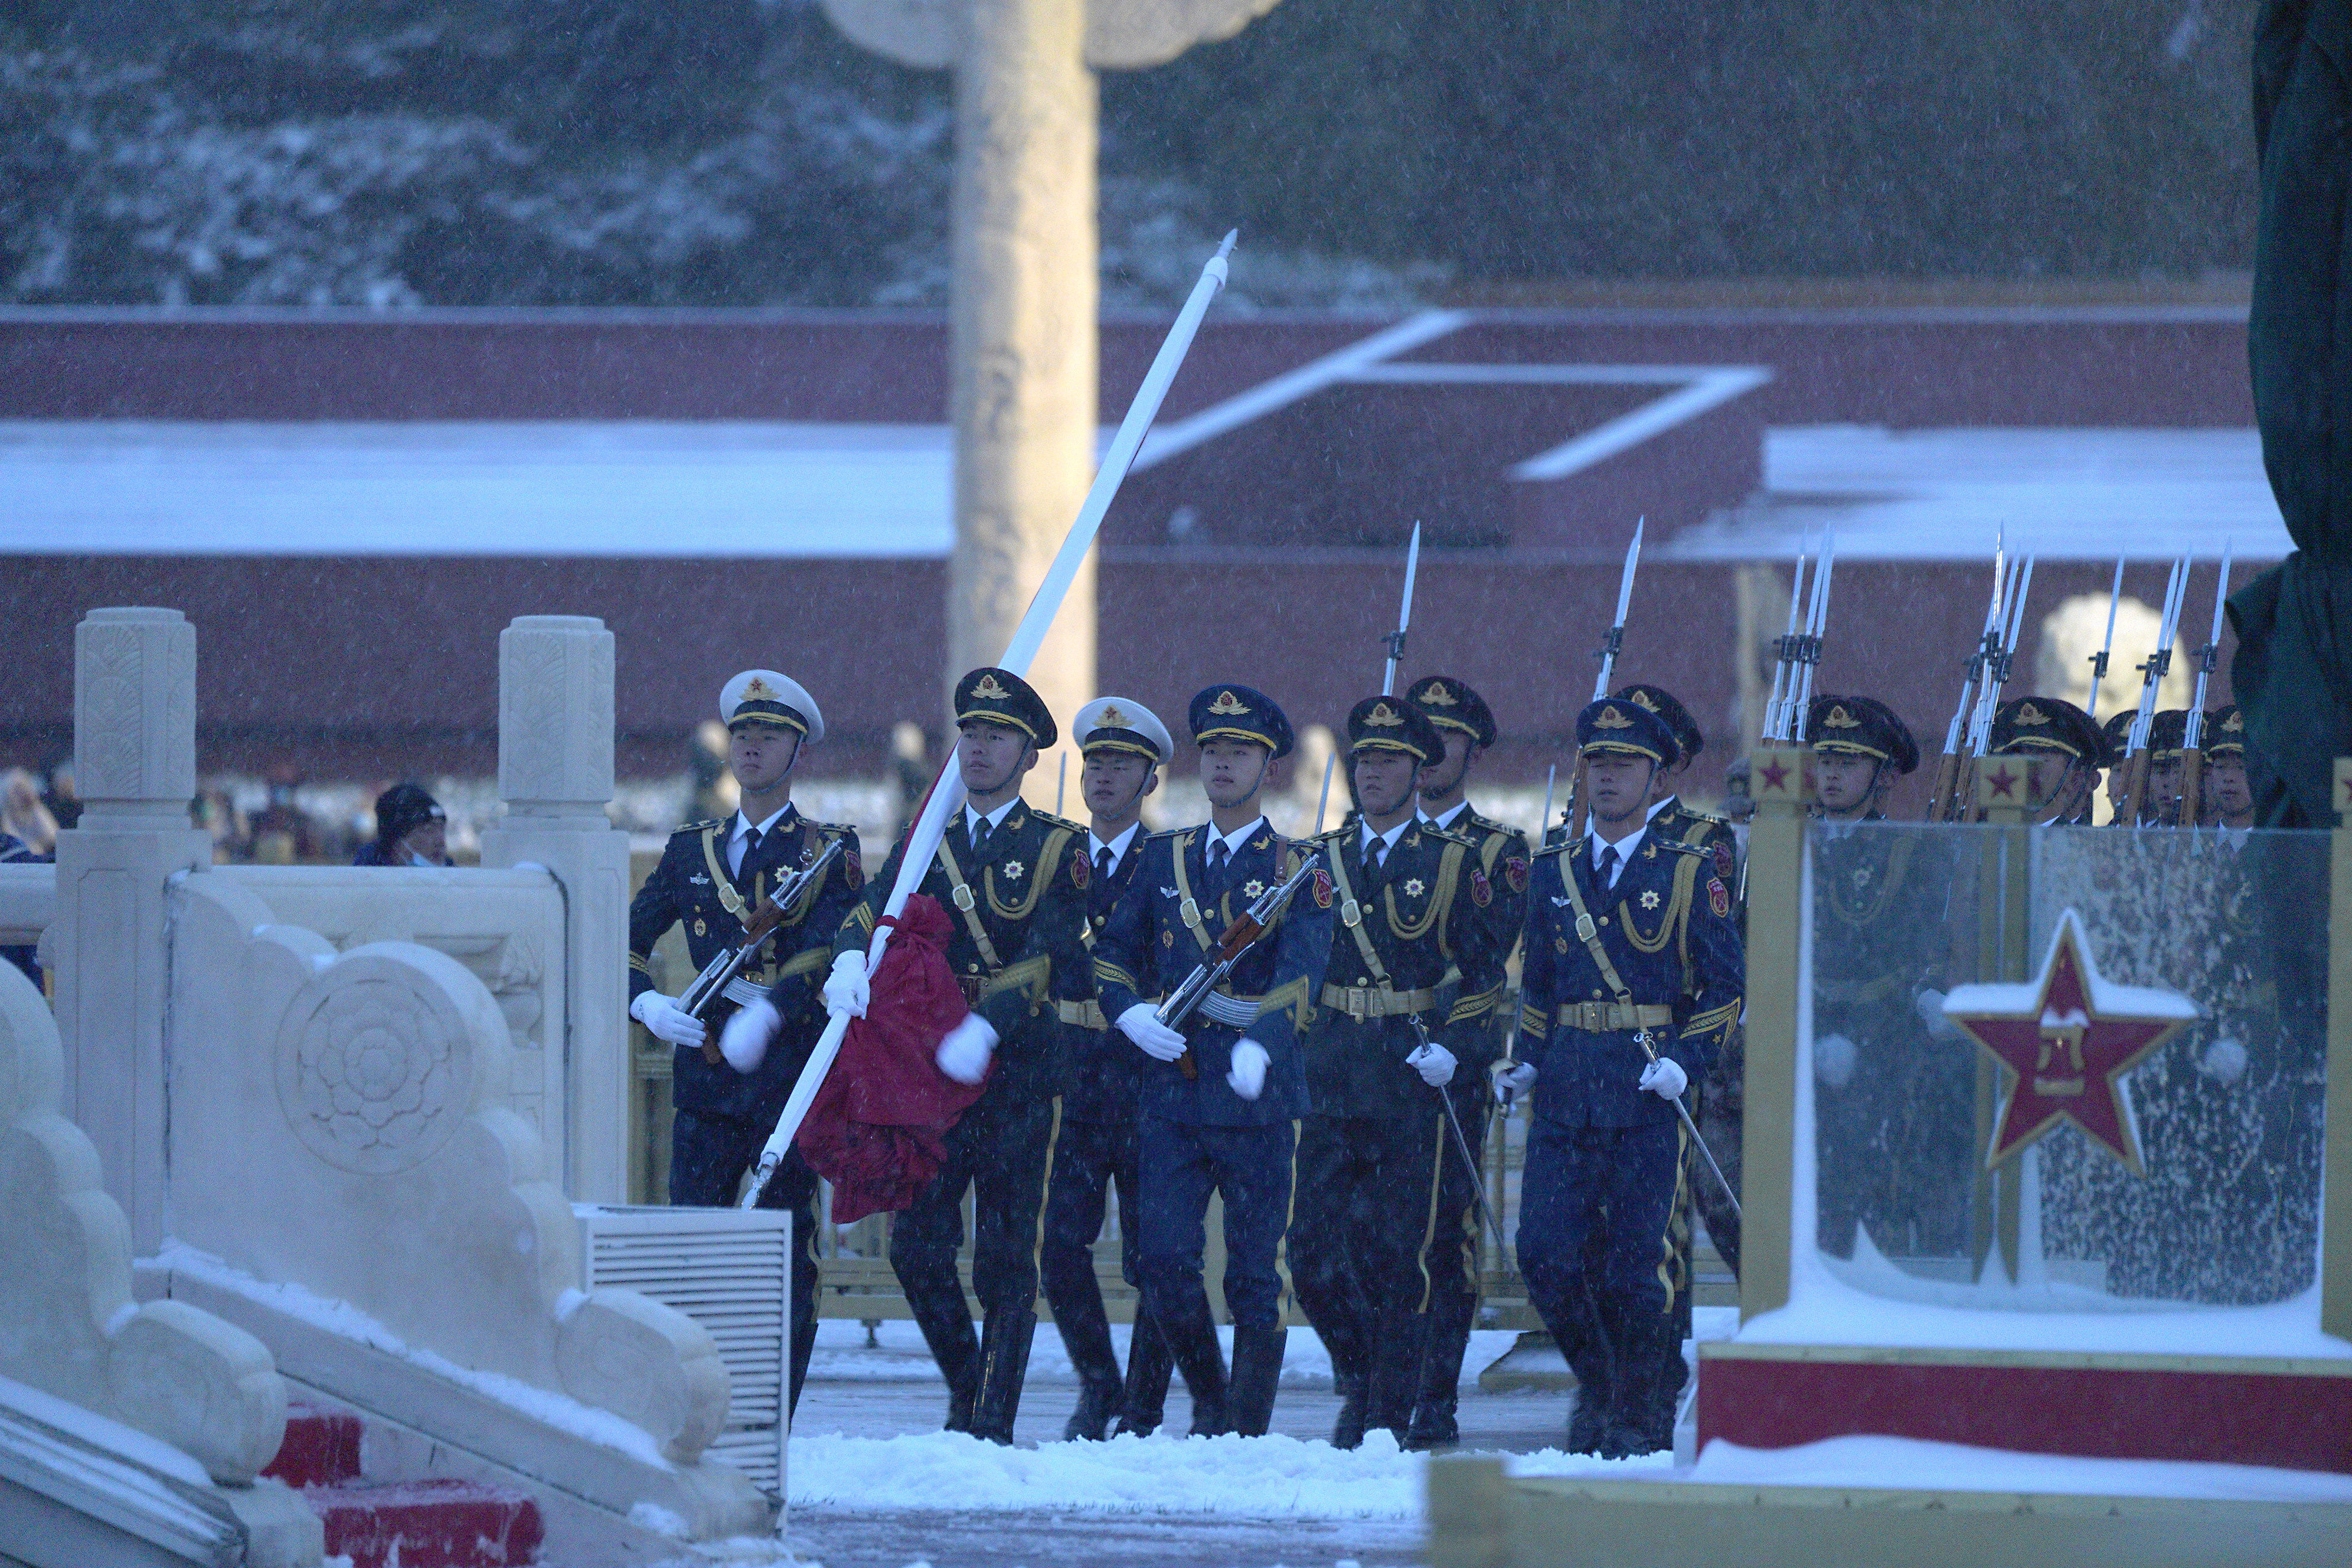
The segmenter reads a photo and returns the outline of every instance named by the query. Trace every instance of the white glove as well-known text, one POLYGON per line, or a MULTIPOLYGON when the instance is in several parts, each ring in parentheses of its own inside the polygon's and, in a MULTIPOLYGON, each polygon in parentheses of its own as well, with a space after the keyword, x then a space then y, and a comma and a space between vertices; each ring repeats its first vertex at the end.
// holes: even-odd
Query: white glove
POLYGON ((781 1015, 767 999, 762 998, 742 1006, 729 1021, 721 1032, 719 1048, 727 1062, 740 1073, 750 1074, 761 1065, 781 1024, 781 1015))
POLYGON ((1948 993, 1931 988, 1921 990, 1916 1000, 1916 1007, 1931 1039, 1943 1043, 1956 1043, 1968 1040, 1968 1034, 1943 1010, 1948 993))
POLYGON ((1226 1080, 1234 1092, 1244 1100, 1255 1101, 1262 1093, 1270 1059, 1268 1051, 1257 1042, 1245 1038, 1236 1042, 1231 1052, 1231 1066, 1226 1080))
POLYGON ((1661 1057, 1644 1068, 1638 1081, 1638 1088, 1656 1094, 1668 1100, 1677 1100, 1687 1086, 1687 1077, 1681 1066, 1671 1058, 1661 1057))
POLYGON ((852 950, 837 954, 822 989, 828 1011, 860 1017, 865 1016, 870 997, 866 954, 852 950))
POLYGON ((1124 1011, 1116 1021, 1118 1028, 1146 1054, 1161 1062, 1173 1062, 1184 1054, 1188 1045, 1183 1034, 1159 1022, 1156 1008, 1150 1004, 1139 1002, 1124 1011))
POLYGON ((1822 1083, 1831 1088, 1843 1088, 1852 1079, 1859 1052, 1853 1041, 1842 1034, 1832 1034, 1819 1038, 1814 1042, 1813 1054, 1814 1071, 1822 1083))
POLYGON ((703 1023, 678 1006, 675 998, 651 990, 640 994, 630 1003, 629 1015, 641 1023, 656 1037, 676 1046, 697 1047, 703 1043, 708 1032, 703 1023))
POLYGON ((1503 1059, 1496 1062, 1490 1069, 1496 1096, 1502 1105, 1508 1107, 1520 1096, 1528 1091, 1538 1076, 1538 1068, 1532 1063, 1503 1059))
POLYGON ((1419 1047, 1405 1058, 1406 1064, 1415 1069, 1425 1083, 1433 1087, 1443 1087, 1450 1081, 1455 1071, 1458 1059, 1446 1047, 1434 1042, 1429 1042, 1419 1047))
POLYGON ((940 1069, 953 1080, 968 1086, 980 1084, 986 1075, 999 1037, 996 1030, 978 1013, 970 1014, 943 1037, 934 1056, 940 1069))
POLYGON ((2246 1049, 2239 1040, 2224 1037, 2212 1042, 2202 1056, 2200 1070, 2225 1086, 2236 1083, 2244 1075, 2248 1060, 2246 1049))

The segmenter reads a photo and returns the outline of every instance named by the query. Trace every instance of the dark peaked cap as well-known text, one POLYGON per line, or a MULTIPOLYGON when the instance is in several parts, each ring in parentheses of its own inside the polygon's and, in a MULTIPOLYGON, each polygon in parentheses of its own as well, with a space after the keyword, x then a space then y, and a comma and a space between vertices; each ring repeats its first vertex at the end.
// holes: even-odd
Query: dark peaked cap
POLYGON ((1443 740, 1418 707, 1399 698, 1378 695, 1360 700, 1351 710, 1347 720, 1350 756, 1379 750, 1397 751, 1415 757, 1423 764, 1441 759, 1444 755, 1443 740))
POLYGON ((1024 679, 1002 668, 984 667, 966 674, 956 685, 953 705, 956 721, 981 721, 1007 726, 1027 732, 1039 749, 1051 748, 1058 739, 1058 727, 1042 698, 1024 679))
POLYGON ((1469 734, 1476 746, 1493 746, 1498 731, 1490 707, 1475 690, 1452 676, 1434 675, 1426 677, 1408 687, 1404 696, 1439 730, 1450 729, 1469 734))

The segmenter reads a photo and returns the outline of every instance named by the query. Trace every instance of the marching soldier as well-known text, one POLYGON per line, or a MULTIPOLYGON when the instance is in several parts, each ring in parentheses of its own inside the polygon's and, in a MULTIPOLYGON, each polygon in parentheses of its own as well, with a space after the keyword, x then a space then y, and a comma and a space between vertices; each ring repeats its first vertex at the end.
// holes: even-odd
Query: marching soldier
MULTIPOLYGON (((1483 910, 1494 953, 1507 959, 1523 925, 1530 860, 1525 835, 1475 813, 1465 796, 1468 774, 1497 736, 1489 705, 1473 689, 1451 676, 1430 676, 1407 688, 1406 699, 1428 719, 1444 748, 1442 759, 1420 772, 1418 812, 1423 824, 1469 840, 1491 899, 1483 910)), ((1404 1445, 1412 1450, 1448 1447, 1459 1442, 1456 1391, 1478 1300, 1479 1219, 1469 1173, 1457 1158, 1441 1166, 1438 1223, 1442 1234, 1453 1240, 1433 1258, 1431 1321, 1421 1385, 1404 1445)), ((1482 1161, 1493 1099, 1484 1071, 1459 1071, 1443 1091, 1452 1097, 1474 1156, 1482 1161)), ((1498 1031, 1507 1021, 1498 1008, 1494 1016, 1498 1031)))
POLYGON ((1812 880, 1816 937, 1812 985, 1820 1246, 1837 1256, 1851 1256, 1859 1228, 1889 1255, 1951 1257, 1967 1247, 1977 1068, 1974 1052, 1937 1009, 1952 951, 1948 914, 1954 867, 1945 837, 1906 830, 1859 831, 1861 824, 1884 822, 1880 803, 1892 782, 1918 764, 1916 742, 1894 710, 1866 696, 1816 696, 1807 718, 1825 831, 1817 835, 1812 880))
MULTIPOLYGON (((721 690, 719 710, 729 734, 729 763, 740 788, 740 806, 733 818, 690 823, 675 833, 630 908, 629 1014, 674 1047, 670 1200, 678 1205, 729 1206, 761 1152, 826 1017, 818 987, 829 952, 829 936, 858 896, 862 879, 856 830, 803 818, 792 803, 793 774, 803 746, 822 740, 824 721, 815 701, 799 684, 772 669, 736 674, 721 690), (792 901, 759 962, 743 977, 744 991, 764 986, 767 997, 742 1009, 759 1019, 748 1071, 722 1057, 718 1028, 738 1004, 722 997, 699 1019, 655 989, 649 960, 654 944, 673 925, 684 921, 689 955, 698 972, 725 949, 742 943, 752 916, 782 879, 816 859, 835 839, 844 841, 843 858, 792 901), (782 1035, 783 1049, 767 1048, 773 1035, 782 1035)), ((796 1404, 814 1336, 818 1279, 814 1250, 816 1177, 796 1149, 787 1153, 762 1195, 761 1206, 790 1209, 794 1243, 792 1396, 796 1404)))
MULTIPOLYGON (((1104 1223, 1106 1185, 1117 1184, 1123 1276, 1131 1288, 1140 1286, 1137 1113, 1143 1058, 1125 1037, 1108 1029, 1098 1002, 1060 1005, 1071 1047, 1041 1257, 1042 1287, 1082 1388, 1065 1438, 1102 1439, 1115 1416, 1124 1428, 1145 1433, 1156 1428, 1171 1366, 1164 1342, 1140 1310, 1136 1314, 1123 1401, 1122 1380, 1090 1250, 1104 1223)), ((1072 728, 1083 760, 1081 792, 1091 817, 1086 846, 1091 874, 1087 892, 1091 939, 1097 942, 1120 898, 1134 882, 1143 858, 1142 801, 1156 790, 1173 745, 1164 724, 1144 705, 1126 698, 1101 698, 1079 710, 1072 728)))
MULTIPOLYGON (((1660 769, 1652 788, 1650 832, 1705 850, 1712 858, 1716 877, 1734 890, 1734 921, 1745 932, 1744 883, 1738 874, 1740 847, 1736 831, 1726 818, 1692 808, 1677 792, 1705 746, 1705 736, 1685 705, 1664 688, 1637 682, 1622 687, 1612 695, 1656 712, 1666 724, 1679 753, 1674 764, 1660 769)), ((1696 1118, 1726 1178, 1735 1185, 1740 1182, 1744 1128, 1744 1036, 1736 1024, 1723 1040, 1694 1097, 1696 1118)), ((1737 1279, 1739 1267, 1740 1219, 1722 1185, 1710 1173, 1693 1170, 1685 1175, 1685 1190, 1719 1256, 1737 1279)), ((1689 1333, 1693 1273, 1688 1215, 1680 1215, 1674 1227, 1679 1243, 1675 1269, 1682 1287, 1677 1313, 1684 1338, 1689 1333)), ((1679 1338, 1672 1353, 1681 1356, 1679 1338)))
MULTIPOLYGON (((936 1060, 949 1078, 987 1088, 948 1133, 940 1171, 893 1224, 890 1258, 913 1316, 950 1390, 947 1428, 1009 1445, 1034 1331, 1038 1258, 1060 1111, 1060 1005, 1093 999, 1087 895, 1092 879, 1085 827, 1032 809, 1020 796, 1022 782, 1059 732, 1042 699, 1018 675, 987 667, 964 675, 953 692, 965 805, 950 824, 919 888, 951 913, 947 955, 974 1010, 940 1043, 936 1060), (977 1339, 956 1266, 967 1189, 975 1202, 973 1284, 985 1321, 977 1339)), ((866 952, 906 846, 905 838, 836 932, 827 1003, 862 1016, 867 1001, 866 952)))
POLYGON ((1585 837, 1537 854, 1523 947, 1523 1007, 1518 1060, 1497 1068, 1497 1086, 1508 1096, 1535 1092, 1517 1248, 1533 1304, 1571 1362, 1580 1387, 1569 1440, 1571 1450, 1621 1456, 1669 1447, 1681 1377, 1670 1229, 1685 1173, 1685 1131, 1672 1103, 1696 1079, 1740 1011, 1744 963, 1728 890, 1706 852, 1651 833, 1647 813, 1652 779, 1677 751, 1664 719, 1627 700, 1605 699, 1587 706, 1577 721, 1592 823, 1585 837), (1598 1291, 1587 1289, 1586 1238, 1597 1227, 1605 1238, 1605 1268, 1598 1291))
POLYGON ((2204 791, 2206 809, 2203 815, 2210 824, 2239 832, 2254 826, 2254 805, 2246 767, 2246 743, 2242 715, 2234 702, 2211 713, 2206 724, 2204 791))
POLYGON ((2083 710, 2062 699, 2029 695, 2006 701, 1996 713, 1990 738, 1992 752, 2021 758, 2028 763, 2027 803, 2030 819, 2038 825, 2087 825, 2106 745, 2099 728, 2083 710))
MULTIPOLYGON (((1268 1427, 1287 1334, 1283 1323, 1281 1248, 1292 1209, 1296 1120, 1307 1110, 1307 1081, 1298 1041, 1331 945, 1331 879, 1318 868, 1180 1031, 1158 1022, 1156 1001, 1215 956, 1223 932, 1264 895, 1297 875, 1306 852, 1275 833, 1260 808, 1267 768, 1293 749, 1292 725, 1264 694, 1239 685, 1208 688, 1192 700, 1188 717, 1212 813, 1209 824, 1150 837, 1133 883, 1101 930, 1095 953, 1102 1010, 1140 1054, 1141 1268, 1145 1310, 1182 1371, 1193 1400, 1192 1435, 1264 1435, 1268 1427), (1227 1260, 1223 1289, 1235 1333, 1230 1385, 1203 1279, 1204 1217, 1212 1192, 1222 1196, 1227 1260)), ((1135 1344, 1145 1343, 1146 1325, 1139 1320, 1135 1344)))
POLYGON ((1414 808, 1418 771, 1444 760, 1444 742, 1416 705, 1377 696, 1359 702, 1348 716, 1350 775, 1360 816, 1319 840, 1336 887, 1342 933, 1334 935, 1318 1010, 1306 1044, 1310 1109, 1299 1133, 1297 1198, 1289 1241, 1297 1296, 1330 1354, 1342 1403, 1332 1442, 1352 1448, 1373 1426, 1407 1438, 1420 1391, 1441 1255, 1459 1258, 1459 1230, 1442 1236, 1447 1162, 1456 1162, 1440 1097, 1465 1060, 1478 1073, 1499 1053, 1492 1015, 1502 995, 1504 960, 1486 914, 1496 896, 1471 841, 1417 820, 1414 808))

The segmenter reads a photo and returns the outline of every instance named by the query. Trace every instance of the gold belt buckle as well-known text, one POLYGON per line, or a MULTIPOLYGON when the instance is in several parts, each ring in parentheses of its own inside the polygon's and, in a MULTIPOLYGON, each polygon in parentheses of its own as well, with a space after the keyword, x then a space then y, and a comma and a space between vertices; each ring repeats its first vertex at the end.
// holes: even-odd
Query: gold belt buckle
POLYGON ((951 900, 961 912, 971 912, 975 907, 975 899, 968 883, 960 883, 952 889, 951 900))

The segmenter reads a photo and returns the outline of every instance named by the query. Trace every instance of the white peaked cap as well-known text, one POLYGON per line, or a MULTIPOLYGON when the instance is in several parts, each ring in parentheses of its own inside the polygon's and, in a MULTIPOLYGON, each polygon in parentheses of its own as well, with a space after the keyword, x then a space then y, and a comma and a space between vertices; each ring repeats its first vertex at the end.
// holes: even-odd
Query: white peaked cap
POLYGON ((769 669, 749 669, 736 674, 723 685, 719 699, 719 717, 730 726, 739 720, 757 719, 801 731, 809 742, 822 741, 825 727, 818 705, 803 686, 779 672, 769 669))
POLYGON ((1129 698, 1104 696, 1080 708, 1072 729, 1082 755, 1097 749, 1127 750, 1137 754, 1148 754, 1154 763, 1165 763, 1173 752, 1173 743, 1167 727, 1149 708, 1129 698))

